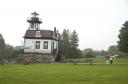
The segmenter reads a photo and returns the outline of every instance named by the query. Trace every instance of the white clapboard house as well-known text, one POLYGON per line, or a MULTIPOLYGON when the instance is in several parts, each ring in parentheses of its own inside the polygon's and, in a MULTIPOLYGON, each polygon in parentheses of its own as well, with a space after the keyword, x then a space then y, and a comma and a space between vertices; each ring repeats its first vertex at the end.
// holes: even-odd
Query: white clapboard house
POLYGON ((32 12, 32 17, 28 18, 27 21, 29 23, 29 27, 26 31, 25 35, 24 36, 24 54, 19 58, 23 61, 27 61, 29 60, 31 62, 35 61, 36 62, 42 62, 46 60, 52 61, 55 60, 55 55, 57 55, 58 51, 58 34, 55 27, 54 26, 54 31, 50 30, 46 30, 40 29, 40 25, 42 22, 40 18, 39 17, 38 18, 39 14, 35 12, 33 14, 32 12), (32 60, 35 59, 37 60, 32 60))
POLYGON ((25 34, 24 39, 24 52, 29 52, 44 53, 53 53, 53 52, 58 50, 58 37, 57 32, 55 27, 54 30, 55 31, 49 30, 41 30, 40 28, 40 24, 42 23, 41 19, 38 18, 39 13, 38 15, 35 11, 33 14, 32 12, 32 17, 27 20, 27 21, 29 24, 30 25, 28 29, 25 34))

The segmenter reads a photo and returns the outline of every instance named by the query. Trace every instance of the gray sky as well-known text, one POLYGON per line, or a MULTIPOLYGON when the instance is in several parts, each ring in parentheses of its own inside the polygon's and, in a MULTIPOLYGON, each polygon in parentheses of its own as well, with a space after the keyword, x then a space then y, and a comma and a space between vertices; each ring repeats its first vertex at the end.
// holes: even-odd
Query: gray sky
POLYGON ((25 33, 25 32, 28 28, 27 17, 30 17, 30 13, 37 11, 40 15, 41 19, 42 17, 43 24, 41 24, 41 29, 53 29, 55 26, 61 33, 64 28, 69 29, 72 31, 75 29, 78 33, 79 37, 79 47, 80 49, 89 48, 101 50, 101 49, 105 49, 105 50, 111 45, 117 44, 118 38, 119 30, 124 22, 128 19, 128 0, 1 0, 0 3, 0 33, 2 33, 6 42, 7 43, 14 46, 21 45, 22 45, 21 41, 23 41, 23 37, 25 33))

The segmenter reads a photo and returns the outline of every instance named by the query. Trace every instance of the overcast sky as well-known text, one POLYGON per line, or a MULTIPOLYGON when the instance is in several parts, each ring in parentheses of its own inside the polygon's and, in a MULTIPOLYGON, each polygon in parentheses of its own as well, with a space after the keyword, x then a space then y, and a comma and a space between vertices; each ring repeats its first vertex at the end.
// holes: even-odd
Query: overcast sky
POLYGON ((23 38, 22 37, 24 36, 25 32, 28 28, 27 17, 30 17, 30 14, 35 11, 40 14, 41 19, 42 17, 43 24, 41 24, 41 29, 48 29, 53 30, 54 27, 58 27, 57 28, 61 33, 64 28, 69 30, 71 31, 76 30, 79 36, 79 47, 80 49, 91 48, 95 50, 100 50, 104 49, 106 50, 110 45, 114 45, 117 44, 118 38, 119 30, 124 22, 128 19, 128 0, 1 0, 0 3, 0 33, 2 33, 5 40, 7 44, 14 45, 12 46, 22 45, 23 38))

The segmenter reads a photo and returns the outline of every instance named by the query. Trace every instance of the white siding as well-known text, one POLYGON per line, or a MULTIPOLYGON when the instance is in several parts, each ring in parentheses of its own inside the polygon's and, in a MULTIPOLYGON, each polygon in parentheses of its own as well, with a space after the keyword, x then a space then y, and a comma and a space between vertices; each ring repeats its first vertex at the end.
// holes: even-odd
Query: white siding
POLYGON ((52 40, 51 43, 53 50, 56 49, 57 49, 58 52, 58 41, 52 40), (53 46, 53 42, 54 44, 54 49, 53 46))
POLYGON ((51 53, 51 47, 53 41, 54 43, 54 50, 56 47, 56 43, 59 43, 57 41, 44 39, 25 39, 24 42, 24 52, 33 52, 46 53, 51 53), (36 45, 36 41, 40 41, 40 49, 36 49, 35 47, 36 45), (48 43, 48 49, 44 49, 43 46, 44 48, 44 41, 47 41, 48 43))

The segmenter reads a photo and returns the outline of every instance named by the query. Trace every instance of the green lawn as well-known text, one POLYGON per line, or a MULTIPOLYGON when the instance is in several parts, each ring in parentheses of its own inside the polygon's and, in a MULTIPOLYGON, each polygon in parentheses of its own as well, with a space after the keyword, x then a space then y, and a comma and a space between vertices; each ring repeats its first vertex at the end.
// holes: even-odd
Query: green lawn
MULTIPOLYGON (((86 59, 93 59, 91 60, 95 63, 105 63, 106 62, 106 58, 81 58, 80 60, 83 62, 85 62, 86 59)), ((112 61, 115 62, 118 64, 128 64, 128 58, 116 58, 116 62, 115 60, 112 61)))
POLYGON ((116 64, 111 64, 113 65, 107 64, 93 64, 95 65, 81 64, 74 65, 72 64, 32 64, 28 65, 16 64, 6 64, 2 66, 0 64, 0 84, 128 84, 128 59, 118 59, 118 63, 116 64))

